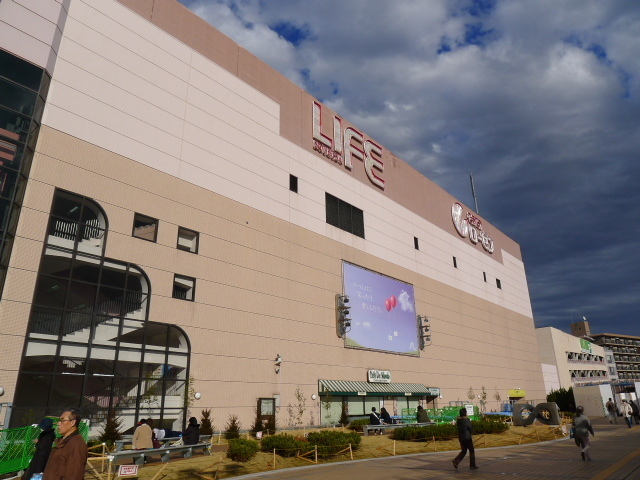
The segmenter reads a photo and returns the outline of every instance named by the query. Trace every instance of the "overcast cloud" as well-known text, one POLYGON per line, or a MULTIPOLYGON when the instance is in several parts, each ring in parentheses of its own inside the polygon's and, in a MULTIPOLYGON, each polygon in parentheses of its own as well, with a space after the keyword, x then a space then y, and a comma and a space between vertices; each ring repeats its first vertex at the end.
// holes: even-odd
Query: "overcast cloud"
POLYGON ((469 206, 473 206, 468 175, 473 171, 480 214, 522 245, 536 326, 553 326, 568 331, 571 322, 588 316, 592 331, 640 335, 640 323, 637 312, 640 290, 640 3, 636 0, 262 0, 179 0, 197 14, 328 105, 469 206))

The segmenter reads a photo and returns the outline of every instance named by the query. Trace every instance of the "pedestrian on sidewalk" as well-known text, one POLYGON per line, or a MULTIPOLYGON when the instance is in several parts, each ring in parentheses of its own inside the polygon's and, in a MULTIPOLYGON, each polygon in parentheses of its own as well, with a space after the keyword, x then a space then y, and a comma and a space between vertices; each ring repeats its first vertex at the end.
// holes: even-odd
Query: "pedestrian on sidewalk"
POLYGON ((621 412, 629 428, 633 427, 632 426, 632 421, 631 417, 633 413, 632 407, 631 406, 627 400, 625 399, 622 404, 621 412))
POLYGON ((470 465, 470 469, 477 469, 475 458, 475 453, 472 435, 473 435, 473 429, 471 421, 467 415, 466 407, 459 410, 459 416, 456 421, 458 432, 459 440, 461 448, 461 452, 452 460, 453 466, 457 469, 459 464, 464 458, 468 450, 469 451, 470 465))
POLYGON ((631 404, 633 412, 633 415, 635 422, 636 425, 640 424, 640 409, 638 406, 638 400, 634 401, 632 399, 631 404))
POLYGON ((607 403, 606 402, 606 407, 608 415, 610 422, 610 424, 617 423, 616 407, 614 403, 610 397, 607 403))
POLYGON ((593 436, 595 436, 594 432, 589 419, 584 413, 584 409, 581 405, 576 408, 576 413, 573 419, 572 424, 576 430, 574 434, 576 443, 581 449, 581 457, 583 461, 587 460, 591 460, 590 451, 589 453, 590 447, 589 432, 593 436))

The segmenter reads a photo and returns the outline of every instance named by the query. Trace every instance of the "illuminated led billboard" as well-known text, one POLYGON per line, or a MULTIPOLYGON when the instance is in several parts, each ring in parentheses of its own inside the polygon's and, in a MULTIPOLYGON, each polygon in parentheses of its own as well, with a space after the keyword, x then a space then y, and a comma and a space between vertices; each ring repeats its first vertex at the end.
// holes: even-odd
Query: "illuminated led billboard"
POLYGON ((345 345, 350 347, 378 350, 419 356, 419 345, 415 306, 414 290, 413 286, 395 279, 343 261, 343 274, 344 294, 350 298, 351 330, 345 335, 345 345))

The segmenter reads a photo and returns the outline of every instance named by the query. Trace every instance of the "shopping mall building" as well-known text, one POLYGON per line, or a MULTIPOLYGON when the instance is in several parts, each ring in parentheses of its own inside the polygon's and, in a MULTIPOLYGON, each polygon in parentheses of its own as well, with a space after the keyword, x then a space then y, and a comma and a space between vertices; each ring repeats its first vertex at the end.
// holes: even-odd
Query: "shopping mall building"
POLYGON ((185 417, 211 408, 215 426, 222 427, 230 414, 238 415, 244 429, 251 426, 257 409, 266 418, 275 414, 279 425, 335 423, 344 403, 353 417, 384 405, 392 413, 420 404, 434 406, 483 401, 488 410, 497 409, 516 389, 531 402, 546 396, 525 272, 519 245, 358 128, 173 0, 1 0, 0 5, 0 275, 2 285, 0 307, 0 401, 10 408, 12 426, 76 405, 97 423, 112 408, 130 428, 138 417, 151 417, 168 427, 181 428, 185 417))

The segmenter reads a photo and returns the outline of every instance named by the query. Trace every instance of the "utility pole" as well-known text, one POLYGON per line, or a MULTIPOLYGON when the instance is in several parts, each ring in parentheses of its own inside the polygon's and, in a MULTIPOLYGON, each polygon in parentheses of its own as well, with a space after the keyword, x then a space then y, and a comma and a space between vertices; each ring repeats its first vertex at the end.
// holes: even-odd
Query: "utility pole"
POLYGON ((479 214, 478 207, 477 197, 476 196, 474 182, 472 173, 470 173, 470 179, 472 194, 474 201, 476 214, 479 214))

